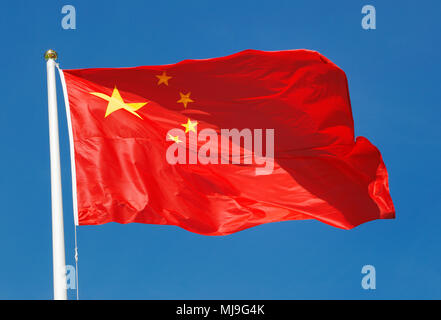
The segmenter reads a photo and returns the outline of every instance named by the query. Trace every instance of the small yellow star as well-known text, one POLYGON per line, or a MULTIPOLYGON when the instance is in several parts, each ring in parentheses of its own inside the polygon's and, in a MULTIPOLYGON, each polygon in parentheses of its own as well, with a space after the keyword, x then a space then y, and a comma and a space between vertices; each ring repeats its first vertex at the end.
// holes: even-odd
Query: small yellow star
POLYGON ((171 140, 177 143, 181 143, 182 142, 179 138, 179 136, 173 136, 170 134, 168 134, 169 141, 170 140, 171 140))
POLYGON ((159 79, 157 85, 159 85, 163 83, 168 86, 168 80, 172 78, 171 76, 167 76, 167 75, 165 71, 163 71, 162 75, 157 75, 155 76, 159 79))
POLYGON ((186 94, 184 94, 180 92, 180 94, 179 92, 181 98, 176 102, 181 103, 185 104, 184 105, 184 108, 186 108, 188 103, 190 102, 194 102, 190 97, 191 92, 190 92, 186 94))
POLYGON ((189 119, 188 119, 186 124, 181 124, 181 126, 185 127, 185 133, 190 132, 188 131, 196 132, 195 128, 198 124, 198 122, 196 121, 193 122, 189 119))

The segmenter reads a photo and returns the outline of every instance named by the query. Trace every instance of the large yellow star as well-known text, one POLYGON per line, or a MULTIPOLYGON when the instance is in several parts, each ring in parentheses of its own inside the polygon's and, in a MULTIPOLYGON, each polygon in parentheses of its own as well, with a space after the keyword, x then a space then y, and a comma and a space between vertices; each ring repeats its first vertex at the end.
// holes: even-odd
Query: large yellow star
POLYGON ((166 72, 165 71, 161 74, 163 75, 157 75, 155 76, 159 79, 157 85, 159 85, 163 83, 168 86, 168 80, 172 78, 171 76, 167 76, 166 72))
POLYGON ((190 97, 191 92, 187 93, 188 94, 184 94, 181 92, 179 93, 181 98, 176 102, 181 103, 185 104, 184 105, 184 108, 186 108, 188 103, 190 102, 194 102, 190 97))
POLYGON ((181 126, 185 127, 185 133, 190 132, 188 131, 196 132, 195 128, 198 124, 198 122, 196 121, 193 122, 189 119, 188 119, 186 124, 181 124, 181 126))
POLYGON ((113 91, 112 96, 109 96, 105 94, 97 92, 90 92, 90 94, 94 95, 103 99, 109 102, 106 110, 105 117, 109 116, 112 113, 120 109, 123 109, 142 119, 140 115, 135 112, 149 102, 135 103, 125 103, 122 98, 116 86, 113 91))

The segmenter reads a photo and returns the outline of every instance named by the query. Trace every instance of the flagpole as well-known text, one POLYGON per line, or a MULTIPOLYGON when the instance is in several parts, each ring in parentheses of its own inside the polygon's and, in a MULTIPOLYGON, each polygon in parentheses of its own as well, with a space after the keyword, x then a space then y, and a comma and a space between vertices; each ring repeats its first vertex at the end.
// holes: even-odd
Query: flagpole
POLYGON ((51 178, 52 225, 53 264, 53 274, 54 300, 67 300, 66 270, 65 261, 64 227, 63 220, 62 193, 60 161, 59 142, 58 119, 55 71, 57 53, 53 50, 48 50, 45 54, 45 58, 47 62, 48 113, 49 117, 50 158, 51 178))

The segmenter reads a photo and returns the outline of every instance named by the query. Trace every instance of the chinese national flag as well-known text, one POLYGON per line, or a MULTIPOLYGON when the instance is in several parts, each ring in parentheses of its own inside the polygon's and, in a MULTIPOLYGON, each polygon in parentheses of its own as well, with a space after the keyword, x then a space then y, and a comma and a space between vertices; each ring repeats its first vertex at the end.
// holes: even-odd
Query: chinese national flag
POLYGON ((71 136, 76 223, 80 225, 96 225, 110 222, 173 225, 204 235, 225 235, 265 223, 290 220, 315 219, 336 227, 350 229, 369 220, 395 218, 395 212, 389 192, 387 172, 379 150, 364 137, 355 138, 347 80, 344 72, 324 56, 314 51, 302 50, 270 52, 248 50, 225 57, 201 60, 187 60, 170 65, 124 68, 62 70, 71 136))

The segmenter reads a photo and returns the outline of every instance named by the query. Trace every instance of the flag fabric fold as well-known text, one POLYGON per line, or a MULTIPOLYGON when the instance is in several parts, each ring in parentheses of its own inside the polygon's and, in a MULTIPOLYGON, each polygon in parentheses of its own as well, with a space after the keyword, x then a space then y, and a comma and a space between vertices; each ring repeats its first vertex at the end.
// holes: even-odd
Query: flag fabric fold
POLYGON ((379 150, 364 137, 355 138, 353 121, 346 75, 342 70, 324 56, 314 51, 300 50, 270 52, 247 50, 225 57, 201 60, 186 60, 175 64, 144 67, 62 70, 71 136, 76 219, 78 225, 96 225, 110 222, 173 225, 204 235, 225 235, 268 222, 313 219, 344 229, 350 229, 369 220, 395 218, 395 213, 388 185, 388 175, 379 150))

